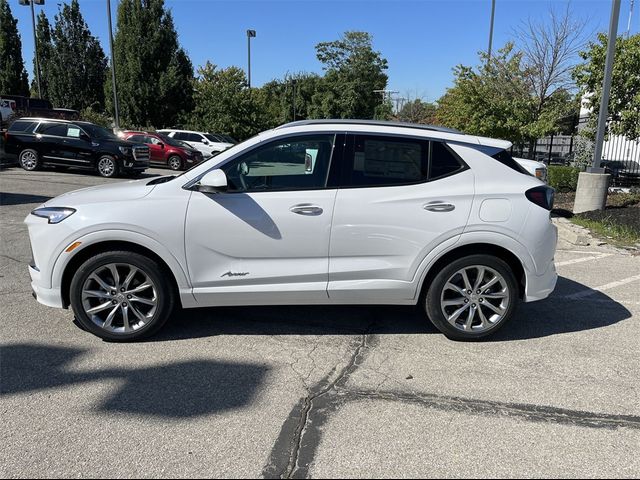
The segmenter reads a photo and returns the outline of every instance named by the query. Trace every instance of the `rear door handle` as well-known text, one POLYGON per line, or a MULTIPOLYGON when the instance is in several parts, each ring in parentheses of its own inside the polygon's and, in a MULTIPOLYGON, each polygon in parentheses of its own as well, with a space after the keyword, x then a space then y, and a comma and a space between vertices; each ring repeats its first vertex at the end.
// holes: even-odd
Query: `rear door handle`
POLYGON ((431 202, 423 206, 425 210, 433 212, 449 212, 455 210, 455 205, 449 203, 437 202, 431 202))
POLYGON ((300 215, 311 216, 317 216, 323 214, 323 209, 318 206, 310 204, 299 204, 291 207, 290 210, 292 212, 300 215))

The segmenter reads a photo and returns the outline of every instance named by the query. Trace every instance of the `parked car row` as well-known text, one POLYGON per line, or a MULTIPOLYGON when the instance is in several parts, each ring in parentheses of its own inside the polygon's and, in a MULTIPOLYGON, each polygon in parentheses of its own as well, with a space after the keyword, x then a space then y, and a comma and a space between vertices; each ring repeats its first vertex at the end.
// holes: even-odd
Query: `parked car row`
MULTIPOLYGON (((30 171, 46 166, 95 170, 100 176, 113 177, 123 174, 139 174, 151 166, 166 167, 175 170, 185 170, 222 151, 233 145, 235 141, 229 137, 205 133, 180 130, 168 130, 156 132, 140 131, 124 131, 117 135, 108 129, 85 121, 73 121, 41 117, 21 117, 11 123, 3 137, 5 160, 17 162, 24 169, 30 171)), ((0 104, 13 111, 15 107, 14 102, 7 100, 0 104)))

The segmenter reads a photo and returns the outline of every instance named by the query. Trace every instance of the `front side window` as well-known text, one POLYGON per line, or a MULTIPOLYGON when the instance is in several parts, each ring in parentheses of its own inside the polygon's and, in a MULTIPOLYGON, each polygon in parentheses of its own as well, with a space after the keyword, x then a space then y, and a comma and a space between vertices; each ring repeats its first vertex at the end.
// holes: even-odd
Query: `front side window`
POLYGON ((197 134, 187 134, 188 136, 187 140, 192 142, 203 143, 204 143, 205 139, 201 135, 197 134))
POLYGON ((355 135, 354 140, 353 155, 348 158, 345 173, 344 186, 384 186, 408 184, 426 181, 428 173, 428 150, 429 142, 407 138, 397 138, 381 136, 355 135))
POLYGON ((81 134, 81 129, 78 127, 74 125, 68 125, 66 136, 72 138, 80 138, 81 134))
POLYGON ((189 139, 189 135, 186 133, 180 132, 176 132, 175 134, 174 132, 173 138, 177 139, 178 140, 188 141, 189 139))
POLYGON ((235 159, 221 167, 226 175, 230 192, 251 192, 275 190, 301 190, 325 188, 335 137, 332 133, 319 135, 299 136, 278 140, 256 148, 250 152, 235 159))

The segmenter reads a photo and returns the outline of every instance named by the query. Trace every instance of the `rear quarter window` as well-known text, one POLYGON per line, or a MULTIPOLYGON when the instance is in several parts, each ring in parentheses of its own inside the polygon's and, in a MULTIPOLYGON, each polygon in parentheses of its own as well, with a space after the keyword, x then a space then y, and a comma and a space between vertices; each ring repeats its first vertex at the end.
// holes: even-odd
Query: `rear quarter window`
POLYGON ((37 124, 37 122, 26 120, 18 120, 13 122, 11 126, 8 128, 8 132, 13 133, 32 133, 34 128, 37 124))

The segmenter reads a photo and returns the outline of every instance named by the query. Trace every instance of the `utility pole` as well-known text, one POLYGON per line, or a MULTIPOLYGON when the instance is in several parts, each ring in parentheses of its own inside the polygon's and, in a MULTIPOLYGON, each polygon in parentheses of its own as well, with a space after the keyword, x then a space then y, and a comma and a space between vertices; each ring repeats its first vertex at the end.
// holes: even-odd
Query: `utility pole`
POLYGON ((36 77, 38 92, 38 96, 42 98, 39 61, 37 40, 36 29, 35 17, 34 4, 40 5, 44 5, 45 0, 19 0, 19 4, 23 6, 30 5, 32 16, 32 21, 34 41, 35 55, 35 63, 36 77))
POLYGON ((248 51, 248 72, 247 70, 248 78, 248 87, 251 88, 251 58, 250 39, 256 37, 256 31, 254 30, 247 30, 246 33, 247 33, 248 51))
POLYGON ((614 60, 621 0, 612 0, 612 9, 609 28, 607 51, 602 93, 599 113, 593 164, 591 169, 592 173, 603 173, 600 168, 604 137, 608 115, 608 106, 610 94, 613 64, 614 60))
POLYGON ((632 17, 633 13, 634 4, 634 0, 631 0, 630 3, 630 9, 629 13, 627 29, 626 33, 626 37, 629 38, 631 26, 632 17))
POLYGON ((109 36, 110 45, 111 61, 112 85, 113 90, 114 112, 114 116, 115 128, 119 130, 119 115, 118 100, 116 84, 116 69, 114 49, 113 43, 112 24, 112 20, 110 4, 110 0, 107 0, 107 12, 108 16, 109 36))
POLYGON ((494 25, 495 4, 495 0, 492 0, 492 4, 490 22, 489 42, 488 49, 488 61, 491 61, 492 44, 494 25))

